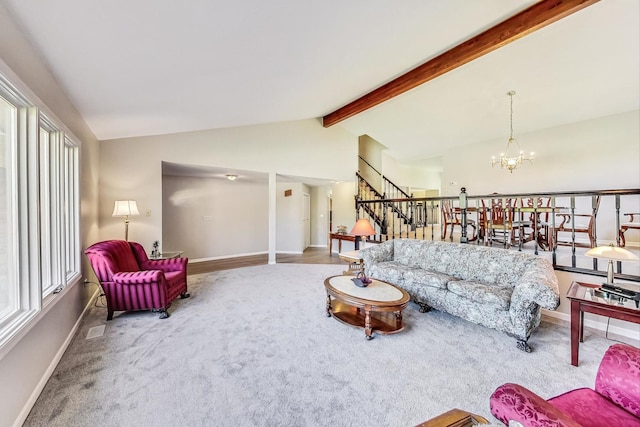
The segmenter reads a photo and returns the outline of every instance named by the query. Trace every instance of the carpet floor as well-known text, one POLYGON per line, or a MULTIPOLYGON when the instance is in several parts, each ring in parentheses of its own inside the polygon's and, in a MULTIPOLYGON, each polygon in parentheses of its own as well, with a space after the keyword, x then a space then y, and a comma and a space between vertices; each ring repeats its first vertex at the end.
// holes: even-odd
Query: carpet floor
POLYGON ((112 321, 106 322, 106 307, 92 307, 23 425, 27 426, 364 426, 412 426, 453 408, 470 411, 497 423, 489 411, 489 397, 496 387, 506 382, 521 383, 545 398, 579 387, 592 387, 600 359, 612 341, 585 330, 585 341, 580 348, 580 367, 570 366, 569 326, 544 321, 531 337, 532 353, 519 352, 514 338, 437 311, 422 314, 412 302, 403 313, 407 329, 394 335, 380 335, 367 342, 362 329, 350 327, 326 316, 324 278, 342 273, 343 265, 274 264, 220 271, 188 278, 191 298, 175 301, 170 309, 171 317, 162 321, 152 312, 117 313, 112 321), (104 336, 86 338, 90 328, 106 324, 104 336))

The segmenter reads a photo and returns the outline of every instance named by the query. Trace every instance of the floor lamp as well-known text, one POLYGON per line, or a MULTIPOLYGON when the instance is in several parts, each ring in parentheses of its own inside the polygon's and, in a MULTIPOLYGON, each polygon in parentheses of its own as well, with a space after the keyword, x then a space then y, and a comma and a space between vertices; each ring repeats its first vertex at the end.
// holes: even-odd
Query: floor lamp
POLYGON ((125 229, 125 241, 128 241, 128 236, 129 216, 135 216, 139 215, 136 201, 130 200, 125 200, 123 201, 115 201, 114 209, 112 215, 114 217, 124 217, 125 229))

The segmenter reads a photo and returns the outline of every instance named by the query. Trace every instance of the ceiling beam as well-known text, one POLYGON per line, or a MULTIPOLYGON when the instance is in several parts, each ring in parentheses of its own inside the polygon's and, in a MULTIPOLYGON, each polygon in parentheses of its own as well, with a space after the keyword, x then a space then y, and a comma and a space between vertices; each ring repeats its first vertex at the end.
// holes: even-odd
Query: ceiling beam
POLYGON ((326 128, 375 106, 463 65, 580 10, 598 2, 600 0, 542 0, 508 19, 437 56, 417 67, 331 113, 323 117, 323 126, 326 128))

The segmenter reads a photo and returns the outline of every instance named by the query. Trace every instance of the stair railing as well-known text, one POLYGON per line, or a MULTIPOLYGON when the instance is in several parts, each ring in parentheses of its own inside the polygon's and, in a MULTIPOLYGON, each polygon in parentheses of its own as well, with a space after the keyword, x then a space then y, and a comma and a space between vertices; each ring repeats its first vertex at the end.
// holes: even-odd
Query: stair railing
MULTIPOLYGON (((591 246, 611 243, 617 246, 625 245, 637 254, 640 240, 637 235, 630 234, 624 240, 621 218, 628 212, 640 212, 640 189, 623 189, 599 191, 547 192, 477 195, 470 195, 464 192, 466 201, 461 201, 461 197, 379 198, 367 200, 356 199, 357 216, 371 218, 377 234, 369 239, 378 242, 398 238, 434 240, 443 240, 441 226, 435 219, 440 217, 442 201, 446 200, 455 207, 463 218, 471 220, 477 228, 477 234, 473 240, 469 238, 466 227, 461 227, 461 241, 479 245, 493 245, 498 242, 502 247, 520 251, 532 250, 534 254, 548 256, 556 270, 606 277, 606 271, 599 270, 598 266, 606 266, 606 260, 586 258, 583 251, 578 252, 577 247, 591 246), (536 233, 528 240, 523 238, 524 227, 517 227, 516 244, 510 246, 506 233, 498 239, 488 233, 501 227, 493 227, 492 200, 498 200, 504 218, 511 215, 512 221, 521 221, 528 227, 529 233, 536 233), (385 222, 384 213, 401 204, 405 206, 410 217, 424 219, 417 227, 400 221, 385 222), (592 241, 584 237, 578 237, 576 231, 578 227, 575 218, 581 213, 590 213, 593 218, 592 241), (561 222, 562 215, 571 217, 566 222, 563 233, 568 234, 563 242, 569 249, 559 248, 557 239, 548 239, 561 222), (548 205, 525 206, 524 201, 548 198, 548 205), (530 219, 534 217, 546 219, 536 224, 530 219), (605 236, 600 239, 597 232, 605 236), (551 243, 548 248, 543 245, 551 243)), ((617 262, 615 278, 640 282, 639 263, 624 263, 627 272, 623 272, 623 263, 617 262)))

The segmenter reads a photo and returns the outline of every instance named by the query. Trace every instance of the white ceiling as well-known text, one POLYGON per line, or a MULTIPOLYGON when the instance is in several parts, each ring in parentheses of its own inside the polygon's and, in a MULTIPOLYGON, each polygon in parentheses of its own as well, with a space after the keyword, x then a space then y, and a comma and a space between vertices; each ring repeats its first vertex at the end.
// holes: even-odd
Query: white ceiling
MULTIPOLYGON (((320 3, 295 0, 247 1, 191 0, 187 2, 160 0, 55 0, 1 0, 41 54, 99 140, 321 117, 536 2, 529 0, 402 0, 326 0, 320 3)), ((368 134, 389 148, 389 154, 404 162, 436 157, 449 147, 509 136, 509 90, 514 90, 514 129, 516 134, 640 108, 640 3, 636 0, 604 0, 385 103, 338 124, 355 135, 368 134)))
MULTIPOLYGON (((162 174, 171 176, 192 177, 224 180, 228 180, 228 175, 233 175, 236 177, 235 182, 268 183, 269 179, 268 173, 253 171, 210 166, 184 164, 162 161, 162 174)), ((314 187, 331 185, 337 181, 318 178, 277 174, 276 179, 277 183, 298 182, 314 187)))

